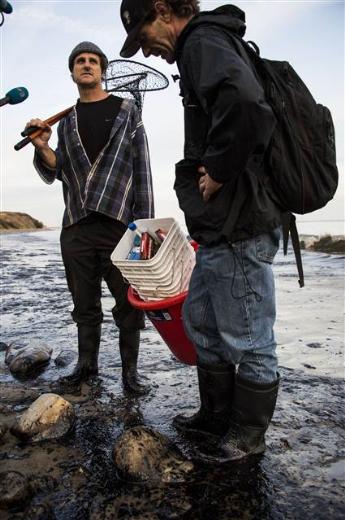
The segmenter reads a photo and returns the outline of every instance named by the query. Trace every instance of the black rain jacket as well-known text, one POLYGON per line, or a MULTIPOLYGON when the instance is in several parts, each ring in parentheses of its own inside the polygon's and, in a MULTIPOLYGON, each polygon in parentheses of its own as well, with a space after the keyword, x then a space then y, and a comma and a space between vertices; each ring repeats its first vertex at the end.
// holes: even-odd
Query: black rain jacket
POLYGON ((246 239, 268 231, 280 225, 280 211, 272 201, 266 188, 267 174, 264 158, 275 124, 275 117, 270 106, 265 102, 264 92, 252 67, 241 55, 238 44, 232 34, 242 37, 245 32, 245 14, 233 5, 227 5, 208 12, 201 12, 190 21, 179 36, 176 47, 176 59, 180 74, 181 93, 185 111, 185 134, 184 159, 176 164, 176 178, 174 187, 190 234, 198 243, 205 244, 246 239), (198 182, 200 175, 197 171, 198 166, 205 166, 211 178, 223 184, 222 188, 205 204, 199 191, 198 182))

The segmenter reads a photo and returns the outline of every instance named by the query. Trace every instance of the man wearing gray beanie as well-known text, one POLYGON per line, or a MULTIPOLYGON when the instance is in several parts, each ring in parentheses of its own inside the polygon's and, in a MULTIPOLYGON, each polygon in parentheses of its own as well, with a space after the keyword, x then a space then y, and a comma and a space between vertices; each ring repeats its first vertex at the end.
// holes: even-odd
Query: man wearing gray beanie
POLYGON ((95 44, 91 42, 85 41, 78 44, 72 51, 69 57, 68 65, 71 72, 73 71, 74 63, 75 58, 80 54, 85 53, 90 53, 98 55, 100 58, 100 63, 103 74, 108 66, 108 61, 106 56, 100 48, 95 44))
POLYGON ((48 143, 52 133, 51 128, 38 119, 32 119, 26 126, 36 126, 45 130, 32 142, 35 148, 34 165, 41 178, 49 185, 57 179, 62 182, 65 205, 61 236, 61 248, 68 286, 72 296, 74 306, 72 317, 78 328, 78 362, 72 374, 58 381, 61 387, 78 384, 98 374, 98 357, 103 317, 101 302, 101 283, 103 278, 116 302, 112 311, 115 322, 119 330, 119 346, 122 363, 122 378, 125 391, 135 395, 147 394, 148 388, 140 382, 137 369, 140 335, 140 329, 144 328, 144 316, 142 312, 131 307, 127 299, 127 285, 120 272, 111 262, 110 255, 126 230, 128 223, 141 218, 152 218, 154 214, 152 183, 146 136, 140 115, 133 101, 110 95, 103 89, 102 82, 108 63, 107 57, 99 47, 91 42, 85 41, 78 44, 71 52, 68 63, 72 78, 79 90, 79 99, 73 108, 58 125, 58 145, 54 152, 48 143))

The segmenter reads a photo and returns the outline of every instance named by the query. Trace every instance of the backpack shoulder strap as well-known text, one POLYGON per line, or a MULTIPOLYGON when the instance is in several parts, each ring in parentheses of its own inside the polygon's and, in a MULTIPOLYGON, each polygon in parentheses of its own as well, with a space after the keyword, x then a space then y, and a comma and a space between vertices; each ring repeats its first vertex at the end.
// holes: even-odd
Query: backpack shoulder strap
POLYGON ((291 236, 291 240, 294 252, 299 278, 298 282, 301 288, 304 287, 304 275, 301 254, 300 244, 299 237, 296 225, 296 216, 289 212, 285 212, 282 216, 283 245, 284 255, 286 255, 288 246, 289 235, 291 236))

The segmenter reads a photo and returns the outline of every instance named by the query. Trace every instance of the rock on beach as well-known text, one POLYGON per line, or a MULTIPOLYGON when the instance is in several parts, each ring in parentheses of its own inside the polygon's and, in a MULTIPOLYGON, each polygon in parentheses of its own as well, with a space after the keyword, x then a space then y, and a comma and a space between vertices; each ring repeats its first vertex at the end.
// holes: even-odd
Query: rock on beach
POLYGON ((52 347, 39 343, 37 344, 32 344, 29 346, 17 346, 13 344, 8 347, 6 354, 5 361, 13 375, 21 377, 25 377, 40 369, 49 363, 53 351, 52 347))
POLYGON ((194 468, 193 463, 184 458, 176 446, 173 445, 171 441, 158 432, 150 428, 142 426, 138 426, 125 431, 116 442, 113 452, 115 464, 122 477, 126 480, 140 482, 149 481, 167 483, 173 483, 184 482, 187 476, 194 468))
POLYGON ((65 367, 71 364, 76 358, 76 354, 74 351, 68 350, 62 350, 59 354, 54 360, 55 365, 60 368, 61 367, 65 367))
POLYGON ((21 438, 35 442, 59 438, 66 434, 73 427, 75 420, 75 414, 73 405, 57 394, 48 393, 40 396, 22 415, 15 426, 10 430, 13 434, 21 438))

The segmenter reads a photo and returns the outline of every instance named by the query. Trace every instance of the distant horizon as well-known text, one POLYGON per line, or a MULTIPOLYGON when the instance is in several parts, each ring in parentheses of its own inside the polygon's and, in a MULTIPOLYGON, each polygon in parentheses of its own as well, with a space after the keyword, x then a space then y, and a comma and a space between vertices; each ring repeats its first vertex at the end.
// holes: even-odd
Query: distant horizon
MULTIPOLYGON (((26 228, 18 229, 14 228, 2 229, 0 226, 0 235, 2 232, 31 231, 56 230, 61 230, 63 226, 59 225, 49 225, 32 215, 24 211, 7 211, 1 210, 0 213, 15 214, 13 215, 19 214, 26 215, 42 224, 44 226, 41 228, 26 228)), ((303 233, 298 229, 300 241, 304 237, 315 237, 330 236, 333 238, 345 238, 345 233, 336 234, 327 232, 323 233, 303 233)), ((179 222, 180 226, 185 229, 184 230, 188 235, 188 231, 183 223, 179 222)), ((297 219, 297 226, 300 226, 297 219)))

